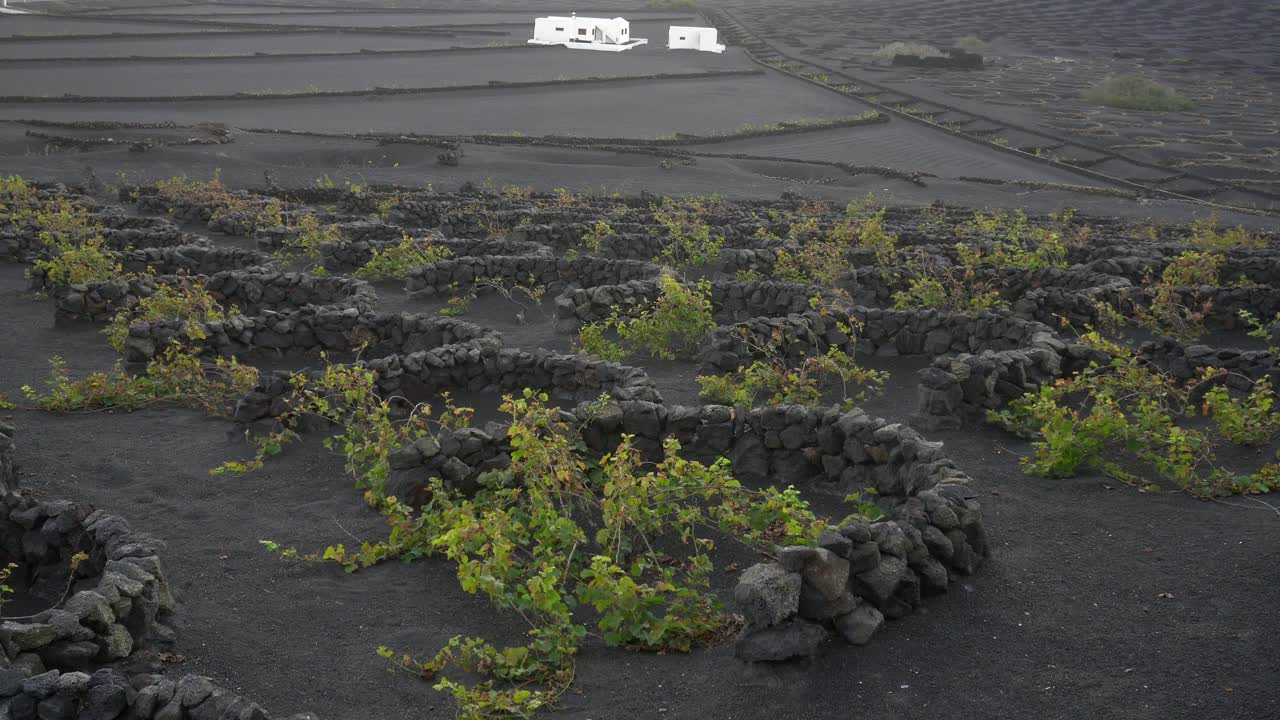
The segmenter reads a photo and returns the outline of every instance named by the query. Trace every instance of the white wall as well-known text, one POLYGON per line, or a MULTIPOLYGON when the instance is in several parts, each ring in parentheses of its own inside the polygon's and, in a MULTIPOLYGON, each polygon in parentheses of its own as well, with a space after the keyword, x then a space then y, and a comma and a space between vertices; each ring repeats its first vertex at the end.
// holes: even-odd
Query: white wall
POLYGON ((671 26, 669 32, 668 49, 688 49, 712 52, 722 52, 726 47, 718 43, 718 32, 716 28, 693 27, 671 26))

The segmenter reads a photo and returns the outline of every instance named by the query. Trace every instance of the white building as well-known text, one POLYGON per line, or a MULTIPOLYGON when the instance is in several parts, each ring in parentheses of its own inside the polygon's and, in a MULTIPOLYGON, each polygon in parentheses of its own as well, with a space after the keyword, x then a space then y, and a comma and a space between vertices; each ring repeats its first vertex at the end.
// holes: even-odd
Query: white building
POLYGON ((575 15, 568 17, 542 17, 535 20, 534 38, 527 43, 538 45, 561 45, 575 49, 587 49, 620 52, 647 43, 647 39, 630 38, 629 21, 620 17, 609 19, 601 18, 579 17, 575 15))
POLYGON ((709 52, 722 53, 726 49, 725 45, 718 43, 718 32, 716 28, 702 27, 691 27, 671 26, 669 32, 668 49, 690 49, 709 52))

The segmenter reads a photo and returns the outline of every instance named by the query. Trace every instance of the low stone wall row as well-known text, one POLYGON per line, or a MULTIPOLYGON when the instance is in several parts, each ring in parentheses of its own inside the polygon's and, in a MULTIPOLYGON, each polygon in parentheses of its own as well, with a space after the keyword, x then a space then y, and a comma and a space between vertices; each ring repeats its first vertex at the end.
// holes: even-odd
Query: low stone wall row
POLYGON ((593 257, 565 258, 523 255, 519 256, 493 256, 453 258, 413 270, 406 280, 405 289, 412 295, 431 296, 471 288, 478 279, 493 279, 549 287, 552 291, 565 285, 589 286, 621 283, 637 279, 654 279, 662 273, 661 268, 653 263, 629 260, 614 260, 593 257))
MULTIPOLYGON (((1134 284, 1138 284, 1148 277, 1158 279, 1169 264, 1181 254, 1193 248, 1169 244, 1145 244, 1112 246, 1099 249, 1091 248, 1089 259, 1082 266, 1089 270, 1128 279, 1134 284)), ((1225 258, 1220 274, 1225 282, 1235 283, 1242 278, 1252 283, 1264 285, 1280 285, 1280 250, 1273 248, 1256 249, 1236 249, 1213 252, 1225 258)))
POLYGON ((139 211, 169 216, 178 222, 204 225, 209 231, 239 237, 254 237, 259 230, 258 221, 258 212, 272 202, 272 198, 251 193, 239 192, 233 194, 248 201, 249 210, 230 211, 226 202, 198 202, 182 198, 174 199, 162 197, 155 188, 140 188, 136 201, 139 211))
MULTIPOLYGON (((1005 268, 976 268, 973 281, 977 283, 988 283, 999 292, 1002 299, 1015 304, 1032 290, 1052 288, 1070 293, 1102 287, 1127 288, 1131 286, 1129 280, 1092 271, 1080 266, 1066 268, 1052 268, 1035 271, 1028 271, 1005 268)), ((895 293, 908 291, 911 277, 895 267, 869 266, 856 268, 839 278, 838 286, 847 291, 854 302, 869 307, 893 307, 895 293)))
MULTIPOLYGON (((612 452, 624 433, 633 435, 637 448, 656 453, 667 436, 678 438, 684 456, 709 462, 723 456, 731 460, 735 476, 745 483, 806 486, 841 495, 873 487, 891 511, 905 498, 941 484, 964 481, 965 476, 941 451, 941 443, 927 442, 910 427, 867 416, 860 410, 844 413, 835 408, 787 406, 747 409, 718 406, 669 406, 645 400, 616 400, 602 406, 582 404, 570 414, 571 424, 581 428, 586 447, 597 453, 612 452)), ((507 452, 504 427, 496 425, 465 430, 470 445, 453 452, 432 447, 399 450, 394 457, 394 494, 403 499, 416 498, 433 478, 442 478, 453 487, 466 487, 483 470, 500 463, 507 452), (451 467, 448 476, 439 473, 446 463, 451 467), (414 451, 423 456, 415 461, 414 451)), ((247 414, 237 418, 248 423, 260 419, 247 414)), ((453 447, 439 438, 435 442, 442 448, 453 447)))
POLYGON ((734 591, 734 603, 747 621, 747 629, 734 646, 737 658, 751 662, 779 662, 816 655, 827 638, 833 634, 854 645, 866 645, 887 619, 900 619, 915 611, 926 598, 943 594, 958 577, 973 573, 989 553, 978 504, 964 482, 945 482, 907 497, 901 502, 893 519, 872 523, 856 520, 824 532, 817 547, 792 546, 781 549, 776 562, 757 564, 743 572, 734 591))
MULTIPOLYGON (((751 568, 743 574, 734 597, 750 625, 737 645, 737 655, 747 661, 777 661, 813 654, 833 631, 854 644, 865 644, 886 619, 902 618, 915 610, 925 597, 945 593, 956 576, 973 573, 990 551, 971 480, 943 455, 940 443, 927 442, 909 427, 872 418, 859 411, 783 406, 743 411, 721 406, 672 407, 642 402, 609 404, 603 414, 585 415, 580 408, 570 424, 585 424, 584 439, 597 453, 611 450, 621 431, 637 435, 641 444, 654 449, 668 433, 680 438, 686 456, 730 457, 736 477, 751 483, 819 485, 842 493, 872 488, 889 519, 873 523, 853 521, 823 535, 817 548, 785 548, 777 563, 751 568)), ((480 473, 508 465, 511 456, 501 426, 436 434, 392 453, 392 472, 384 491, 410 503, 424 503, 432 479, 463 492, 474 492, 480 473)))
MULTIPOLYGON (((113 253, 124 273, 137 274, 174 275, 178 274, 197 275, 206 275, 233 269, 268 268, 276 263, 275 257, 252 250, 213 246, 206 241, 202 244, 148 247, 113 253)), ((29 288, 34 291, 49 292, 55 289, 49 280, 47 271, 37 267, 31 267, 27 272, 29 288)))
POLYGON ((834 306, 822 311, 813 310, 779 317, 760 317, 712 331, 702 345, 699 357, 703 363, 724 373, 756 360, 777 357, 794 360, 825 353, 832 346, 845 351, 885 356, 928 355, 1028 348, 1056 338, 1051 328, 1043 324, 1014 317, 1004 313, 980 312, 972 315, 932 311, 900 311, 856 306, 846 307, 834 306), (786 338, 786 347, 773 348, 775 338, 786 338), (839 327, 842 323, 855 329, 851 336, 839 327))
MULTIPOLYGON (((1110 359, 1108 355, 1078 343, 1067 343, 1058 338, 1040 337, 1033 348, 965 354, 937 358, 932 366, 921 371, 917 395, 917 411, 912 417, 912 424, 925 430, 952 429, 960 427, 967 418, 979 417, 1060 378, 1070 376, 1094 362, 1105 365, 1110 359)), ((1268 377, 1274 386, 1280 386, 1280 359, 1267 350, 1245 350, 1194 345, 1188 347, 1168 338, 1142 343, 1138 351, 1140 358, 1182 382, 1196 377, 1203 369, 1211 367, 1230 371, 1223 382, 1234 389, 1248 392, 1256 381, 1268 377)))
MULTIPOLYGON (((1128 316, 1137 308, 1150 308, 1157 291, 1149 286, 1122 285, 1118 283, 1076 290, 1052 287, 1028 289, 1012 306, 1013 313, 1020 317, 1058 326, 1065 320, 1077 328, 1097 324, 1105 320, 1098 308, 1109 306, 1128 316)), ((1260 319, 1274 318, 1280 311, 1280 290, 1268 285, 1220 286, 1182 287, 1173 289, 1173 302, 1202 314, 1205 328, 1210 331, 1234 331, 1247 330, 1248 326, 1239 316, 1240 311, 1248 310, 1260 319)))
MULTIPOLYGON (((154 248, 184 245, 207 244, 207 240, 181 230, 166 218, 156 218, 129 216, 113 213, 93 213, 89 215, 90 222, 101 226, 96 232, 102 236, 106 249, 122 251, 138 248, 154 248)), ((11 224, 0 226, 0 260, 11 262, 29 262, 49 256, 48 248, 40 238, 41 228, 34 221, 26 224, 11 224)))
POLYGON ((1024 349, 967 353, 937 358, 932 366, 919 372, 920 382, 917 388, 917 411, 912 417, 912 424, 925 430, 957 429, 962 425, 965 418, 981 416, 988 410, 999 409, 1009 402, 1083 368, 1092 360, 1106 360, 1105 356, 1080 344, 1067 344, 1055 338, 1041 338, 1034 347, 1024 349))
POLYGON ((280 307, 303 307, 309 305, 338 305, 364 310, 375 309, 378 303, 376 291, 366 282, 344 277, 322 277, 263 268, 247 270, 229 270, 187 279, 175 276, 148 276, 123 280, 97 282, 57 287, 52 294, 56 319, 105 321, 114 316, 119 310, 135 306, 142 298, 151 296, 161 284, 195 280, 204 282, 211 294, 228 307, 235 307, 245 314, 253 314, 280 307))
MULTIPOLYGON (((478 256, 538 256, 551 258, 550 248, 538 243, 499 239, 493 240, 482 240, 455 238, 442 238, 429 238, 432 244, 449 249, 455 258, 478 256)), ((395 246, 402 240, 398 236, 388 240, 352 240, 325 244, 320 247, 323 266, 332 273, 350 273, 360 268, 371 260, 375 251, 395 246)))
POLYGON ((134 533, 122 518, 67 501, 41 500, 9 493, 0 507, 0 552, 5 562, 17 563, 20 578, 9 581, 59 594, 65 586, 71 557, 80 551, 89 554, 76 570, 68 599, 57 607, 26 618, 0 621, 0 645, 4 652, 4 667, 39 673, 48 669, 82 669, 129 656, 135 649, 152 643, 173 641, 173 632, 164 624, 176 607, 156 553, 164 547, 163 542, 134 533))
MULTIPOLYGON (((783 315, 804 312, 810 308, 810 298, 826 296, 827 292, 822 286, 770 281, 739 282, 735 281, 715 281, 710 284, 710 298, 714 315, 719 322, 728 323, 759 316, 783 315)), ((554 303, 557 328, 564 332, 575 332, 580 325, 605 320, 617 309, 623 317, 633 315, 659 298, 660 288, 657 280, 646 279, 617 284, 604 284, 581 288, 571 288, 555 298, 554 303)))
MULTIPOLYGON (((0 714, 14 720, 270 720, 270 716, 258 705, 214 684, 210 678, 189 674, 176 680, 158 675, 138 675, 131 678, 114 669, 104 668, 91 673, 50 671, 26 678, 6 677, 0 684, 0 714)), ((318 720, 310 712, 291 715, 287 720, 318 720)))
MULTIPOLYGON (((484 391, 496 393, 513 392, 528 388, 541 390, 558 399, 571 399, 590 404, 605 394, 614 402, 639 402, 661 408, 662 398, 653 381, 642 369, 540 349, 532 351, 502 348, 500 336, 487 336, 479 339, 445 345, 424 351, 391 355, 363 363, 375 372, 379 393, 384 397, 396 397, 408 402, 431 401, 442 391, 484 391)), ((237 422, 247 425, 278 418, 288 411, 286 399, 291 390, 286 382, 287 372, 263 375, 256 387, 238 402, 234 417, 237 422)))
POLYGON ((1169 373, 1178 380, 1189 380, 1197 376, 1202 369, 1213 367, 1231 372, 1225 381, 1229 387, 1246 392, 1252 389, 1253 383, 1264 378, 1269 378, 1273 387, 1280 387, 1280 358, 1268 350, 1246 350, 1223 348, 1214 348, 1204 345, 1184 346, 1168 338, 1144 343, 1139 350, 1142 357, 1158 369, 1169 373))
MULTIPOLYGON (((438 316, 403 313, 383 313, 332 306, 313 306, 286 312, 265 311, 258 315, 236 315, 222 322, 203 323, 200 327, 206 338, 199 342, 203 354, 224 357, 242 357, 257 352, 314 354, 322 351, 347 354, 362 350, 373 356, 411 353, 484 338, 497 338, 496 331, 466 321, 438 316)), ((190 342, 187 332, 187 320, 177 318, 155 321, 135 321, 130 326, 124 354, 126 362, 140 364, 147 362, 176 339, 190 342)))

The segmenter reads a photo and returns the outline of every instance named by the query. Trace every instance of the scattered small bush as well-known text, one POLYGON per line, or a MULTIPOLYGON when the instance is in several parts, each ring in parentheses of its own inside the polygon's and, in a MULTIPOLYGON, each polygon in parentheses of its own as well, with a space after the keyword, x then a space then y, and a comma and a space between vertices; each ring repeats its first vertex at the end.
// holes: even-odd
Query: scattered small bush
POLYGON ((294 226, 295 233, 286 237, 283 243, 282 252, 296 252, 314 262, 319 262, 321 258, 321 246, 339 241, 343 238, 341 232, 337 225, 331 224, 326 225, 322 224, 317 216, 312 214, 305 214, 298 218, 294 226))
POLYGON ((990 280, 978 280, 976 263, 963 263, 957 266, 946 265, 938 259, 920 252, 902 264, 899 271, 907 280, 908 288, 893 294, 894 308, 900 310, 922 310, 931 309, 951 312, 970 313, 988 310, 1006 309, 1008 305, 1001 297, 998 290, 990 280))
MULTIPOLYGON (((684 652, 717 639, 736 627, 711 588, 714 566, 710 554, 717 536, 728 535, 758 551, 769 552, 775 543, 811 544, 828 523, 815 517, 794 488, 749 490, 732 478, 727 459, 707 465, 680 458, 678 441, 666 440, 663 460, 645 466, 629 435, 613 451, 597 461, 583 454, 577 429, 560 419, 546 397, 525 389, 522 397, 506 396, 501 409, 511 417, 507 438, 512 449, 509 467, 480 476, 480 490, 470 498, 449 491, 436 479, 429 502, 419 513, 389 497, 379 503, 392 529, 387 540, 350 550, 339 544, 309 556, 266 540, 268 550, 293 558, 335 562, 352 571, 388 560, 443 556, 455 562, 462 590, 487 596, 497 607, 514 611, 530 624, 528 644, 498 648, 482 638, 457 636, 426 661, 383 647, 377 650, 394 668, 435 683, 434 688, 452 695, 460 718, 524 717, 554 704, 572 684, 575 657, 590 627, 609 645, 662 652, 684 652)), ((373 406, 380 423, 344 427, 344 448, 383 448, 389 412, 384 405, 373 406)))
POLYGON ((922 43, 897 41, 880 47, 873 55, 875 59, 891 63, 895 57, 901 55, 921 58, 944 57, 944 53, 934 46, 922 43))
POLYGON ((172 403, 220 415, 227 414, 232 403, 254 386, 258 378, 258 370, 251 366, 239 365, 235 360, 219 358, 211 365, 204 363, 191 351, 172 345, 149 363, 144 374, 133 375, 117 365, 110 371, 92 373, 80 379, 72 379, 63 359, 56 356, 50 359, 51 375, 45 382, 48 391, 41 393, 30 386, 22 386, 23 395, 42 409, 54 412, 68 412, 110 409, 134 410, 156 403, 172 403))
POLYGON ((1099 470, 1117 479, 1151 488, 1159 487, 1134 471, 1134 466, 1146 466, 1160 478, 1195 496, 1208 497, 1241 493, 1264 493, 1280 489, 1280 465, 1273 462, 1250 474, 1242 474, 1217 466, 1214 437, 1200 430, 1177 423, 1199 413, 1190 400, 1206 389, 1200 413, 1211 419, 1219 436, 1237 444, 1268 444, 1280 430, 1280 422, 1272 411, 1274 393, 1267 382, 1257 383, 1246 397, 1235 396, 1223 385, 1228 371, 1207 368, 1191 383, 1183 384, 1151 367, 1132 352, 1091 332, 1083 339, 1105 349, 1112 357, 1109 363, 1094 363, 1080 372, 1012 402, 1005 410, 989 412, 989 419, 1007 429, 1033 439, 1034 454, 1022 460, 1027 472, 1048 477, 1071 477, 1084 468, 1099 470))
POLYGON ((1220 230, 1218 216, 1214 214, 1207 218, 1198 219, 1190 224, 1190 235, 1188 242, 1193 246, 1201 250, 1222 251, 1237 249, 1257 249, 1266 247, 1267 241, 1262 235, 1250 232, 1242 226, 1220 230))
POLYGON ((405 233, 398 244, 382 249, 375 249, 371 258, 367 263, 355 271, 354 275, 358 278, 374 281, 405 279, 415 268, 432 265, 452 256, 452 252, 448 248, 434 244, 428 239, 415 239, 405 233))
POLYGON ((203 282, 189 278, 179 278, 175 282, 160 284, 152 295, 142 298, 136 306, 120 310, 112 319, 104 331, 111 346, 119 352, 124 352, 130 324, 135 321, 144 320, 148 321, 174 319, 184 319, 184 334, 189 341, 198 341, 207 339, 204 329, 204 322, 221 322, 239 313, 236 308, 225 309, 208 290, 203 282))
POLYGON ((710 281, 703 280, 690 287, 683 285, 671 275, 664 275, 660 281, 660 295, 653 304, 631 317, 622 317, 618 308, 614 309, 613 315, 603 323, 586 324, 580 331, 577 346, 584 352, 604 359, 617 361, 634 352, 644 352, 652 356, 667 359, 692 356, 705 336, 716 327, 710 299, 710 281), (622 342, 616 343, 605 338, 606 329, 612 329, 622 342))
MULTIPOLYGON (((665 227, 667 236, 663 251, 655 261, 677 269, 701 268, 714 263, 719 257, 724 241, 724 237, 712 237, 711 229, 704 217, 707 211, 707 203, 697 197, 681 201, 664 198, 660 206, 653 208, 653 219, 665 227)), ((719 201, 715 198, 711 198, 711 204, 719 201)))
POLYGON ((1166 112, 1184 111, 1196 107, 1194 101, 1179 94, 1171 88, 1145 77, 1130 75, 1108 78, 1096 84, 1084 93, 1084 99, 1090 102, 1124 109, 1166 112))

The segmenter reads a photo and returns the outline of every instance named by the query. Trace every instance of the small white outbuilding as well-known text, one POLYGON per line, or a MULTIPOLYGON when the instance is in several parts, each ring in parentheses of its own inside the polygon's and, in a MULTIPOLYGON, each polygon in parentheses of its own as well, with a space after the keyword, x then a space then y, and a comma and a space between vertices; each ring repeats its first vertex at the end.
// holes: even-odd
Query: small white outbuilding
POLYGON ((718 43, 718 32, 716 28, 706 27, 691 27, 671 26, 669 32, 668 49, 689 49, 709 52, 722 53, 726 49, 725 45, 718 43))
POLYGON ((536 18, 533 38, 527 43, 538 45, 561 45, 575 49, 587 49, 619 52, 647 43, 647 39, 630 38, 629 20, 619 17, 610 19, 573 16, 568 17, 556 16, 536 18))

